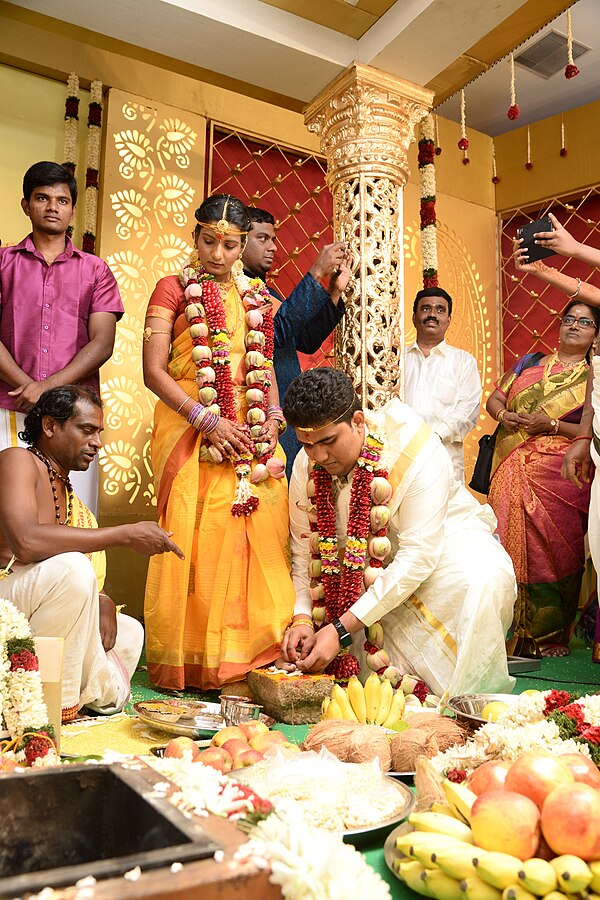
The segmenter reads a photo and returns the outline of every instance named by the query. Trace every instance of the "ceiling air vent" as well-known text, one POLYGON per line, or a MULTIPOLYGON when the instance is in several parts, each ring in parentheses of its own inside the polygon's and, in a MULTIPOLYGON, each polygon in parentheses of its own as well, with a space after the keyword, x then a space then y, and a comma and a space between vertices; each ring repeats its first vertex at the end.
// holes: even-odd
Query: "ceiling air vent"
MULTIPOLYGON (((551 29, 551 31, 516 57, 515 62, 527 69, 545 78, 549 78, 566 67, 568 61, 567 48, 567 37, 551 29)), ((574 60, 591 49, 573 40, 573 56, 574 60)))

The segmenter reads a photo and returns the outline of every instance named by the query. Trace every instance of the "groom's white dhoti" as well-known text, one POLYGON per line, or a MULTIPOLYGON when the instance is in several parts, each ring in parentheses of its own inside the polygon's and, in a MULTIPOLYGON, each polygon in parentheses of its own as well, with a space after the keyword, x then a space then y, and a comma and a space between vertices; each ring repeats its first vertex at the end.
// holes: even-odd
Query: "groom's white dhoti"
MULTIPOLYGON (((389 504, 391 515, 388 533, 393 548, 381 575, 349 610, 367 626, 381 619, 384 630, 384 647, 394 666, 420 676, 439 696, 481 691, 510 692, 515 682, 508 674, 505 637, 512 620, 516 591, 514 572, 510 558, 494 535, 496 520, 490 506, 479 504, 463 486, 454 481, 449 458, 439 439, 409 407, 394 399, 377 414, 367 413, 367 430, 385 439, 385 463, 394 492, 389 504)), ((297 598, 295 613, 311 613, 308 571, 309 558, 307 505, 308 456, 302 451, 296 458, 290 489, 290 506, 293 570, 297 598)), ((346 483, 339 483, 336 505, 339 547, 345 546, 352 473, 346 483)), ((364 634, 355 635, 353 651, 364 664, 364 634)))

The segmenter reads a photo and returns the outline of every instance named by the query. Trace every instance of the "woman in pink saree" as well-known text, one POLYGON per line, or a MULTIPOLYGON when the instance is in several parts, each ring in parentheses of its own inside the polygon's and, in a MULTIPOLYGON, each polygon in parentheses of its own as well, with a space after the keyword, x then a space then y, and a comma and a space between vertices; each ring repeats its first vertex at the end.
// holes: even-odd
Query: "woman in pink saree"
POLYGON ((600 311, 575 300, 566 308, 561 321, 558 350, 549 355, 527 354, 502 376, 487 403, 486 409, 500 424, 494 452, 489 499, 498 520, 498 531, 503 544, 512 559, 518 586, 518 593, 511 635, 508 644, 508 652, 528 656, 566 656, 577 612, 585 559, 584 539, 587 528, 590 486, 580 489, 560 476, 563 457, 576 433, 584 400, 589 365, 587 358, 600 326, 600 311))

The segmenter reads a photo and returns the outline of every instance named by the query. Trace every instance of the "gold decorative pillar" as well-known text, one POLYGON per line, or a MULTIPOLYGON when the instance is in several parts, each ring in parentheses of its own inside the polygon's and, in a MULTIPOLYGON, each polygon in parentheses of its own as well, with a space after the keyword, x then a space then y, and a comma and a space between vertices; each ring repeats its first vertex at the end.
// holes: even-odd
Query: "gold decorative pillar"
POLYGON ((334 200, 334 231, 337 239, 346 241, 352 251, 354 277, 346 294, 346 314, 336 334, 336 364, 351 376, 365 407, 376 407, 403 391, 403 188, 408 176, 407 150, 414 137, 414 126, 431 108, 433 92, 368 66, 354 63, 316 97, 305 110, 305 123, 309 130, 321 135, 321 148, 328 162, 327 183, 334 200))

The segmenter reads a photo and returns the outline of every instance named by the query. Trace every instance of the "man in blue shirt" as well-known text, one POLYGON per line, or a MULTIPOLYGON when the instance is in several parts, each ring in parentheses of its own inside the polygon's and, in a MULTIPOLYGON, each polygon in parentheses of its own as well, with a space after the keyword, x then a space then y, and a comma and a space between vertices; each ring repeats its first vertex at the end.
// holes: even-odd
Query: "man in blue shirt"
MULTIPOLYGON (((346 288, 350 275, 350 257, 345 244, 340 242, 324 245, 309 271, 285 300, 276 289, 268 285, 269 292, 282 303, 274 316, 274 367, 282 403, 288 387, 301 371, 297 351, 309 354, 315 353, 343 317, 345 310, 342 294, 346 288), (319 283, 327 277, 329 281, 327 290, 319 283)), ((275 225, 273 216, 265 210, 248 207, 251 227, 242 259, 245 273, 250 277, 257 276, 265 280, 273 264, 276 245, 275 225)), ((287 457, 287 474, 289 480, 294 459, 300 447, 293 429, 288 429, 280 440, 287 457)))

